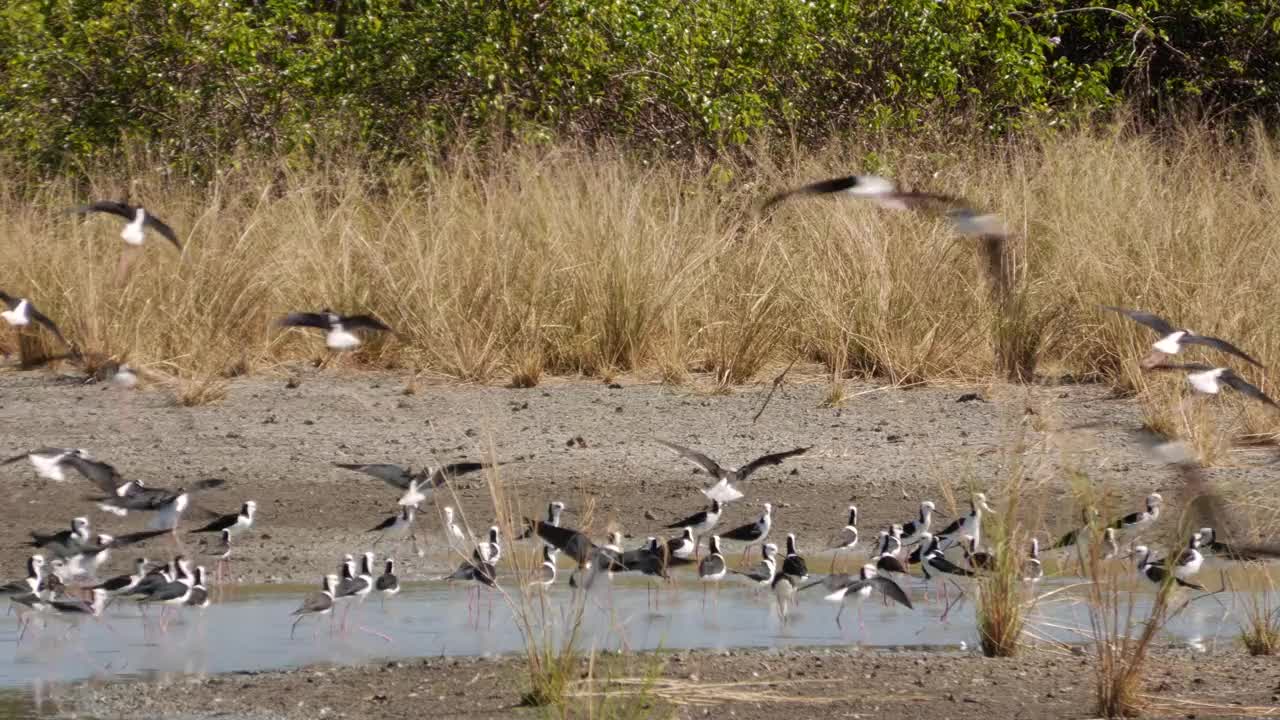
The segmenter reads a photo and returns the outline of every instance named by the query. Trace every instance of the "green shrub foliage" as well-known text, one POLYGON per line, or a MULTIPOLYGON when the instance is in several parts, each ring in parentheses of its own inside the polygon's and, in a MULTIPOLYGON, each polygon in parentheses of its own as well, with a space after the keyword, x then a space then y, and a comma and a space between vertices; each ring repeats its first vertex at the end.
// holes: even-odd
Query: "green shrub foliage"
POLYGON ((1271 111, 1280 75, 1280 18, 1267 2, 1160 0, 1113 4, 984 0, 6 0, 0 12, 0 151, 47 166, 112 151, 128 138, 141 138, 170 158, 212 158, 242 147, 291 151, 342 142, 393 152, 440 140, 461 127, 526 140, 567 134, 587 138, 623 138, 669 149, 734 147, 768 134, 816 143, 835 133, 912 129, 945 118, 985 132, 1003 133, 1031 120, 1047 124, 1070 121, 1129 99, 1150 114, 1187 103, 1237 116, 1271 111))

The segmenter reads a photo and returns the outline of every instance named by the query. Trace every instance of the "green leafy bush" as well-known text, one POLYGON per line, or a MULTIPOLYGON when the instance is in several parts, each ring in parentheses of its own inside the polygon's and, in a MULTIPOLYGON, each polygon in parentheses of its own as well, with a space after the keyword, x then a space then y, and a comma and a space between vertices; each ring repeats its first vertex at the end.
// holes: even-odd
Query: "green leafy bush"
POLYGON ((127 138, 145 139, 162 157, 202 162, 240 148, 285 150, 352 142, 391 153, 440 140, 465 127, 531 140, 560 134, 632 139, 666 148, 731 147, 770 133, 812 143, 838 132, 912 129, 962 118, 966 127, 1000 133, 1029 120, 1056 123, 1110 107, 1130 93, 1152 110, 1189 99, 1246 113, 1264 109, 1280 79, 1279 19, 1266 15, 1265 3, 1149 0, 1101 9, 1068 2, 1006 0, 313 0, 8 0, 0 12, 0 152, 52 166, 114 150, 127 138))

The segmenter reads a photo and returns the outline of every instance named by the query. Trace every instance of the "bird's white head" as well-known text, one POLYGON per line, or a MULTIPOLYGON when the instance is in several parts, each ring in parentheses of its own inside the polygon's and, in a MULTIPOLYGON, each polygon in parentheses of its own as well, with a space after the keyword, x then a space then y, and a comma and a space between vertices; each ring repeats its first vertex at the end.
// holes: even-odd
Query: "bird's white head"
POLYGON ((926 500, 921 503, 921 510, 926 513, 934 511, 936 507, 934 502, 926 500))
POLYGON ((767 516, 771 515, 773 507, 771 503, 763 503, 764 511, 764 515, 767 516))
POLYGON ((772 558, 777 552, 778 548, 776 544, 772 543, 768 543, 763 546, 762 550, 763 554, 766 559, 772 558))
POLYGON ((1152 493, 1147 497, 1146 502, 1148 508, 1154 508, 1162 504, 1163 500, 1161 495, 1157 493, 1152 493))
POLYGON ((867 563, 862 566, 860 572, 860 577, 863 581, 874 577, 877 573, 876 565, 872 563, 867 563))
POLYGON ((333 574, 329 574, 324 577, 323 588, 324 592, 331 594, 338 583, 339 579, 337 575, 333 574))
POLYGON ((252 518, 256 512, 257 504, 254 500, 249 500, 244 503, 242 511, 242 514, 248 517, 252 518))
POLYGON ((452 523, 454 519, 454 509, 450 506, 445 506, 443 510, 445 517, 446 523, 452 523))
POLYGON ((609 542, 614 545, 621 546, 622 540, 622 532, 614 531, 609 534, 609 542))

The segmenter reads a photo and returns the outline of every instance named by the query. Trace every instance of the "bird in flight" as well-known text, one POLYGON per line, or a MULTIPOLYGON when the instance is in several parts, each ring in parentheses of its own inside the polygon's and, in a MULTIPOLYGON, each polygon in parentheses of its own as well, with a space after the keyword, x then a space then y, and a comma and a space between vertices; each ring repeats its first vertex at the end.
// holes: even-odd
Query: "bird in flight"
POLYGON ((1264 367, 1260 362, 1230 342, 1219 338, 1195 334, 1190 329, 1178 329, 1166 320, 1152 313, 1113 306, 1102 306, 1103 309, 1119 313, 1130 319, 1155 331, 1161 338, 1151 346, 1157 351, 1166 355, 1177 355, 1186 345, 1203 345, 1236 356, 1258 367, 1264 367))
POLYGON ((11 326, 21 328, 29 326, 33 321, 45 327, 51 332, 65 345, 69 348, 75 349, 66 339, 55 323, 48 317, 41 312, 27 299, 11 296, 0 290, 0 299, 9 309, 0 312, 0 316, 11 326))
POLYGON ((1195 391, 1205 394, 1215 395, 1220 393, 1224 385, 1229 387, 1246 396, 1278 409, 1280 405, 1257 387, 1242 378, 1229 367, 1220 367, 1199 363, 1174 363, 1160 362, 1148 366, 1149 370, 1172 371, 1181 371, 1186 373, 1187 381, 1195 391))
POLYGON ((841 195, 867 200, 885 209, 925 211, 940 214, 948 219, 960 235, 1003 239, 1008 233, 998 215, 980 211, 963 198, 939 193, 900 190, 891 180, 877 175, 849 175, 815 182, 776 193, 765 200, 761 207, 761 213, 766 212, 778 204, 793 197, 841 195))
POLYGON ((121 239, 130 246, 140 246, 144 244, 146 230, 151 229, 172 243, 181 252, 182 247, 177 235, 169 225, 142 207, 116 201, 97 201, 68 211, 82 216, 91 213, 105 213, 119 216, 127 221, 120 235, 121 239))
POLYGON ((711 500, 726 503, 742 498, 744 494, 733 484, 743 482, 753 473, 766 466, 781 464, 786 459, 803 454, 808 451, 809 446, 761 456, 740 468, 723 467, 705 454, 664 440, 656 441, 669 448, 696 465, 718 480, 713 486, 702 491, 711 500))
POLYGON ((393 487, 405 491, 398 504, 417 507, 426 500, 434 489, 442 486, 451 478, 478 471, 486 467, 483 463, 466 461, 432 467, 428 466, 417 471, 394 464, 359 464, 335 463, 336 467, 360 472, 380 479, 393 487))
POLYGON ((330 350, 339 351, 355 350, 361 343, 361 338, 351 331, 356 330, 391 331, 390 327, 372 315, 363 315, 343 316, 326 309, 318 313, 304 312, 291 313, 278 322, 282 327, 312 327, 326 330, 326 345, 330 350))

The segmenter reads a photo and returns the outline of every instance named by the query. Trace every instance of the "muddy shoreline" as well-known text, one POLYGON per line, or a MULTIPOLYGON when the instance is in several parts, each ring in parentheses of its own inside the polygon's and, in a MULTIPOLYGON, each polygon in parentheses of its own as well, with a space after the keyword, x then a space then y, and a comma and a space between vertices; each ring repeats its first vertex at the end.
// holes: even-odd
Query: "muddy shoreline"
MULTIPOLYGON (((764 501, 775 504, 775 538, 796 532, 803 552, 815 554, 845 521, 847 503, 858 504, 864 538, 890 523, 911 520, 921 499, 932 498, 944 509, 968 487, 993 488, 1008 474, 1008 447, 1025 446, 1025 473, 1039 482, 1029 520, 1043 538, 1055 537, 1075 522, 1074 502, 1059 469, 1065 460, 1085 469, 1094 483, 1116 497, 1117 511, 1130 512, 1150 491, 1171 491, 1171 475, 1132 439, 1142 420, 1133 400, 1114 399, 1100 386, 1013 387, 1009 386, 890 388, 850 385, 843 407, 825 408, 826 382, 800 372, 775 396, 758 424, 751 421, 767 393, 767 386, 745 387, 725 396, 622 377, 614 386, 588 381, 552 381, 533 389, 423 384, 407 395, 403 376, 307 371, 296 385, 284 376, 237 379, 220 403, 187 409, 160 390, 128 391, 76 382, 50 373, 0 373, 0 446, 6 455, 44 446, 82 447, 152 486, 177 486, 210 477, 226 478, 226 486, 193 496, 196 505, 228 513, 250 498, 260 506, 256 527, 235 545, 232 574, 236 582, 313 582, 345 553, 359 553, 377 537, 365 532, 392 513, 399 493, 378 480, 335 467, 338 462, 392 462, 410 465, 497 456, 506 498, 518 514, 538 515, 553 498, 569 504, 566 524, 582 527, 591 508, 589 531, 597 537, 616 527, 638 543, 647 535, 675 534, 662 527, 703 507, 707 477, 652 440, 660 437, 704 450, 727 463, 741 463, 763 452, 812 445, 810 453, 759 473, 746 485, 747 497, 729 506, 718 528, 724 530, 755 519, 764 501)), ((38 478, 25 461, 0 468, 0 477, 22 522, 0 527, 0 566, 16 579, 21 573, 28 531, 63 529, 73 515, 88 514, 96 531, 125 532, 145 527, 145 518, 107 516, 84 499, 95 488, 74 475, 61 484, 38 478)), ((1236 494, 1257 491, 1280 478, 1280 466, 1267 464, 1275 450, 1240 451, 1209 475, 1236 494)), ((421 580, 440 572, 447 557, 437 508, 426 507, 416 527, 427 557, 415 558, 407 544, 396 550, 405 579, 421 580)), ((457 504, 471 528, 481 533, 494 519, 491 492, 482 474, 458 480, 453 497, 437 492, 434 505, 457 504)), ((103 574, 124 570, 138 553, 160 559, 174 552, 170 541, 151 541, 151 546, 115 553, 103 574)), ((187 551, 212 564, 205 552, 217 537, 185 535, 187 551)), ((201 519, 191 511, 182 526, 191 529, 201 519)))
MULTIPOLYGON (((597 657, 590 670, 594 685, 578 684, 578 693, 595 693, 596 716, 660 718, 738 717, 753 720, 776 717, 781 712, 797 717, 891 717, 909 720, 1016 718, 1091 718, 1094 660, 1086 654, 1033 648, 1012 659, 987 659, 971 652, 923 652, 906 650, 817 648, 776 651, 681 652, 597 657), (600 713, 600 701, 615 714, 600 713)), ((308 720, 322 718, 443 716, 477 718, 561 717, 556 709, 523 707, 520 699, 528 687, 522 658, 498 657, 383 662, 350 667, 314 666, 292 670, 85 684, 51 695, 48 707, 64 716, 114 720, 233 717, 242 720, 308 720)), ((1272 658, 1250 658, 1237 651, 1207 657, 1184 649, 1156 649, 1144 678, 1143 692, 1154 703, 1146 717, 1235 718, 1253 716, 1280 703, 1280 665, 1272 658)), ((587 697, 575 697, 569 717, 587 716, 587 697)), ((577 674, 581 682, 590 672, 585 661, 577 674)))

